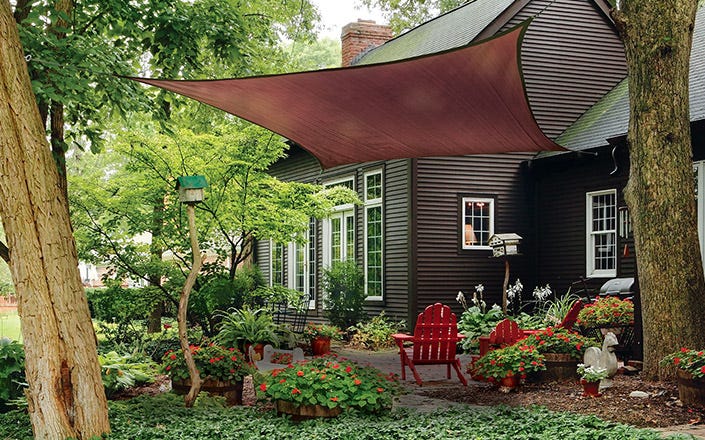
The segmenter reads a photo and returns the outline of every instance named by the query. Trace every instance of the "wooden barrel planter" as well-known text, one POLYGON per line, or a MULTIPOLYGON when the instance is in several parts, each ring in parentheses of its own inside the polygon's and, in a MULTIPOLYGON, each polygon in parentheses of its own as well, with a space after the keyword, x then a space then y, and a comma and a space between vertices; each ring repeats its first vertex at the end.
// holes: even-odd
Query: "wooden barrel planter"
MULTIPOLYGON (((235 381, 221 381, 208 377, 203 380, 200 390, 215 395, 226 397, 226 403, 231 406, 242 405, 243 387, 243 380, 235 381)), ((172 379, 172 388, 174 392, 180 395, 184 395, 189 392, 191 385, 191 380, 172 379)))
POLYGON ((558 381, 569 380, 578 380, 577 367, 579 361, 567 354, 559 353, 544 353, 544 363, 546 367, 546 370, 538 372, 535 377, 538 382, 558 381))
POLYGON ((317 405, 310 405, 298 404, 281 400, 277 400, 275 403, 275 407, 278 414, 286 414, 291 416, 292 420, 298 421, 315 418, 329 418, 336 417, 342 413, 342 408, 338 406, 333 408, 329 408, 325 406, 317 405))
POLYGON ((695 378, 688 372, 681 370, 677 370, 677 379, 679 394, 679 398, 683 404, 693 406, 705 407, 705 378, 695 378))

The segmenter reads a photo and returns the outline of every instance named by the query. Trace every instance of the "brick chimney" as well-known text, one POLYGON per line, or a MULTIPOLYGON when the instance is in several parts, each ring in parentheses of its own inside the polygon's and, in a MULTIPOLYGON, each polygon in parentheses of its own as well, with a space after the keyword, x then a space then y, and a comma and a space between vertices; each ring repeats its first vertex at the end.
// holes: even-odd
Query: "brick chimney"
POLYGON ((382 45, 393 37, 390 27, 382 24, 378 25, 374 20, 365 20, 357 19, 359 21, 347 24, 343 27, 341 36, 342 50, 342 67, 348 67, 355 58, 362 53, 370 49, 382 45))

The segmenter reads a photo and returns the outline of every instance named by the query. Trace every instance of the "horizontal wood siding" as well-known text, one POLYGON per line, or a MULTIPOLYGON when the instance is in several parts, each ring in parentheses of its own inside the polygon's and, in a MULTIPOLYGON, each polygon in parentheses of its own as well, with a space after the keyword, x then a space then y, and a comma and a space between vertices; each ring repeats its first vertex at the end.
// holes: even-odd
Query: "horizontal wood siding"
MULTIPOLYGON (((320 184, 343 177, 354 176, 357 193, 362 195, 364 188, 364 173, 381 168, 383 174, 384 190, 383 194, 384 242, 384 298, 382 302, 369 302, 365 309, 372 317, 384 309, 387 315, 397 320, 406 319, 408 311, 409 273, 409 207, 411 202, 409 188, 409 168, 410 160, 404 159, 382 162, 350 165, 322 171, 317 161, 307 152, 294 146, 287 158, 276 163, 269 170, 270 174, 284 181, 294 181, 320 184)), ((323 317, 320 282, 322 274, 322 245, 323 241, 321 222, 318 222, 316 239, 317 294, 318 301, 315 309, 308 313, 315 320, 323 317)), ((364 206, 355 207, 356 247, 356 259, 362 267, 364 259, 364 206)), ((269 241, 259 241, 257 247, 257 263, 266 275, 269 276, 269 241)))
MULTIPOLYGON (((537 237, 536 258, 539 283, 550 283, 555 293, 561 294, 566 292, 571 283, 586 275, 586 194, 589 192, 612 189, 617 189, 617 207, 626 207, 623 191, 628 177, 628 158, 624 148, 620 148, 617 155, 619 167, 614 174, 615 166, 609 149, 600 150, 597 157, 584 155, 577 158, 574 154, 565 155, 532 168, 536 186, 537 237)), ((626 239, 620 237, 617 233, 617 277, 635 277, 635 257, 633 235, 626 239), (628 257, 623 257, 624 245, 628 246, 628 257)), ((610 278, 591 278, 588 282, 589 287, 597 289, 610 278)))
MULTIPOLYGON (((531 247, 532 231, 530 195, 521 164, 533 155, 527 154, 496 155, 470 156, 458 158, 427 158, 418 160, 416 225, 417 255, 416 266, 417 312, 421 312, 427 305, 437 302, 448 304, 457 313, 463 311, 455 298, 459 290, 472 294, 476 285, 481 284, 485 286, 485 300, 489 305, 501 302, 502 283, 504 278, 504 260, 491 258, 491 250, 461 250, 460 197, 464 195, 490 196, 495 198, 495 233, 515 232, 523 237, 520 252, 524 253, 531 247)), ((526 255, 511 258, 510 271, 511 283, 519 276, 527 290, 533 283, 530 261, 526 255)))
POLYGON ((535 17, 526 33, 522 46, 521 60, 529 102, 538 124, 547 136, 554 138, 562 132, 599 99, 626 76, 623 46, 610 20, 597 8, 592 0, 535 0, 529 2, 519 13, 504 26, 503 31, 513 27, 530 17, 535 17))

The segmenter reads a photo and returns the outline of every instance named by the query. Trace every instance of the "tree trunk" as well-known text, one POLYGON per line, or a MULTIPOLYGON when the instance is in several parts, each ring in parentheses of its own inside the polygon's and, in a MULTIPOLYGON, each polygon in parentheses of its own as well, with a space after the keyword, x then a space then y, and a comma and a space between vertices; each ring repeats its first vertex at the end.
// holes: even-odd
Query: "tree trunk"
POLYGON ((683 346, 699 349, 705 347, 705 334, 702 330, 705 317, 705 283, 699 249, 692 163, 692 153, 689 114, 689 62, 697 1, 690 0, 661 1, 651 0, 625 0, 621 11, 614 11, 613 16, 623 38, 629 71, 630 115, 628 138, 630 157, 630 175, 625 196, 633 221, 636 254, 639 271, 644 341, 644 371, 648 377, 673 377, 673 370, 659 365, 661 358, 683 346))
POLYGON ((35 436, 41 439, 74 438, 85 439, 109 432, 107 405, 97 359, 96 342, 86 298, 81 284, 75 247, 65 199, 59 192, 58 173, 50 152, 25 64, 15 22, 8 1, 0 1, 0 84, 0 169, 0 212, 12 255, 10 267, 19 300, 19 310, 25 347, 29 413, 35 436))
MULTIPOLYGON (((162 258, 163 248, 160 244, 163 227, 164 205, 164 196, 155 197, 152 213, 152 225, 151 229, 152 235, 150 246, 151 264, 151 272, 149 275, 149 281, 152 286, 161 286, 161 272, 159 269, 162 258)), ((161 320, 164 308, 164 301, 156 303, 148 318, 148 333, 157 333, 161 331, 161 320)))
POLYGON ((187 204, 187 212, 189 227, 189 234, 193 256, 193 262, 191 270, 185 282, 180 298, 178 313, 178 331, 181 346, 189 372, 192 385, 188 393, 185 397, 185 407, 192 407, 200 391, 201 383, 202 382, 191 353, 187 336, 187 313, 189 296, 202 265, 202 258, 199 247, 195 219, 195 209, 193 204, 187 204))

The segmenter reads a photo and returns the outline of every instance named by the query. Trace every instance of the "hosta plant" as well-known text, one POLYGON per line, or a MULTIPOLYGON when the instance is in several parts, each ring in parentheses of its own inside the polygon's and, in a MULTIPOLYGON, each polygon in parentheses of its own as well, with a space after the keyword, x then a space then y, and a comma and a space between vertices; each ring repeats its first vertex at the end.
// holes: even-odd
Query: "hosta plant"
POLYGON ((359 365, 352 361, 337 358, 333 356, 319 357, 288 365, 281 369, 273 370, 261 376, 257 388, 258 398, 275 401, 280 400, 299 405, 318 405, 330 408, 339 407, 343 409, 352 408, 368 413, 375 413, 391 408, 393 396, 399 391, 399 385, 394 376, 387 375, 372 367, 359 365))
POLYGON ((130 355, 120 355, 114 351, 112 351, 98 356, 101 367, 101 374, 102 380, 107 396, 110 397, 119 391, 141 384, 150 383, 154 382, 154 378, 156 373, 156 364, 150 359, 145 359, 135 358, 130 355))
POLYGON ((671 365, 689 373, 694 377, 699 378, 705 377, 705 352, 702 350, 696 350, 683 347, 678 351, 667 356, 661 361, 662 365, 671 365))
POLYGON ((485 378, 497 381, 505 377, 514 375, 518 375, 523 378, 529 373, 545 370, 544 357, 534 345, 528 345, 522 342, 503 348, 494 350, 489 352, 475 362, 474 366, 476 374, 485 378))
MULTIPOLYGON (((246 362, 242 353, 234 348, 227 348, 211 344, 203 346, 191 346, 190 350, 192 354, 201 378, 204 379, 208 377, 222 381, 234 381, 241 380, 252 372, 252 367, 246 362)), ((182 349, 174 351, 168 350, 162 359, 162 371, 173 379, 184 380, 189 379, 189 375, 182 349)))

